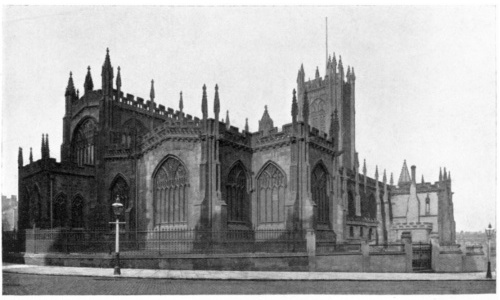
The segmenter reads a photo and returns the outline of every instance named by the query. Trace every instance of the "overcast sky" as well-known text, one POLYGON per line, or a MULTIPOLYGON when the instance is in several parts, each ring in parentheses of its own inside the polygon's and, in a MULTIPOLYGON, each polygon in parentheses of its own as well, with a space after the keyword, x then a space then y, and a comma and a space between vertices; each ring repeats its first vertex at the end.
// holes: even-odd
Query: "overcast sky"
POLYGON ((184 111, 201 117, 201 86, 207 83, 211 116, 215 83, 219 84, 222 116, 229 109, 231 125, 243 128, 247 116, 251 132, 256 130, 266 104, 276 127, 291 122, 290 112, 292 91, 296 86, 297 71, 303 62, 307 78, 313 78, 316 65, 323 77, 325 66, 325 17, 328 17, 328 51, 342 56, 344 66, 354 66, 356 73, 356 140, 361 164, 365 157, 369 175, 373 177, 376 165, 398 179, 404 158, 409 165, 416 165, 418 182, 423 174, 426 181, 437 181, 440 166, 451 171, 457 230, 483 230, 490 221, 495 227, 496 179, 496 137, 495 10, 494 6, 440 7, 384 7, 380 6, 304 7, 37 7, 3 7, 2 193, 17 195, 17 147, 23 147, 25 164, 32 146, 35 161, 40 158, 41 133, 49 133, 51 155, 59 161, 64 109, 64 94, 70 70, 81 93, 87 68, 90 64, 95 88, 101 88, 100 72, 108 46, 113 67, 121 66, 123 92, 149 99, 150 80, 155 79, 156 102, 178 110, 179 91, 183 91, 184 111))

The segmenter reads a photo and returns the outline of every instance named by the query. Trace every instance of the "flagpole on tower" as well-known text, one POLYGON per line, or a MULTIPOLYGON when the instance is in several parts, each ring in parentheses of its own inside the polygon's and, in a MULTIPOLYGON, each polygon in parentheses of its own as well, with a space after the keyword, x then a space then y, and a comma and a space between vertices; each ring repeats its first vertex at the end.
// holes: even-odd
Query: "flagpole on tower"
POLYGON ((328 66, 328 32, 327 17, 325 17, 325 24, 326 32, 325 30, 326 38, 326 66, 328 66))

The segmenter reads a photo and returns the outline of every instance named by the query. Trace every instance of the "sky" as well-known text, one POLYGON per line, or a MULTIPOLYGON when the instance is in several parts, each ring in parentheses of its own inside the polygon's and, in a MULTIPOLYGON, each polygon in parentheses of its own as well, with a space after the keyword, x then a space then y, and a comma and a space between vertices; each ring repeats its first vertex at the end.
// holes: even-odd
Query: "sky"
POLYGON ((361 165, 366 158, 368 174, 373 177, 377 165, 380 172, 393 173, 396 182, 404 160, 416 167, 418 182, 423 174, 425 181, 437 182, 440 166, 451 171, 456 231, 481 231, 491 222, 495 228, 496 196, 496 27, 494 6, 372 6, 216 7, 106 6, 3 6, 2 107, 1 192, 5 195, 17 195, 17 164, 18 148, 23 147, 25 164, 32 146, 34 160, 40 159, 41 134, 46 132, 50 138, 50 155, 60 161, 64 107, 64 93, 71 70, 76 87, 82 92, 85 75, 90 65, 95 89, 101 86, 100 71, 108 46, 113 68, 121 66, 122 88, 124 92, 148 99, 151 79, 155 80, 155 102, 178 110, 179 92, 183 92, 184 112, 201 117, 202 85, 206 84, 209 97, 209 115, 213 116, 214 85, 219 84, 222 117, 228 109, 231 125, 243 128, 247 117, 251 131, 256 131, 266 105, 276 127, 291 122, 291 99, 300 65, 304 64, 306 78, 313 77, 317 65, 323 77, 325 68, 325 17, 328 17, 328 52, 342 58, 344 66, 354 66, 356 74, 356 145, 361 165))

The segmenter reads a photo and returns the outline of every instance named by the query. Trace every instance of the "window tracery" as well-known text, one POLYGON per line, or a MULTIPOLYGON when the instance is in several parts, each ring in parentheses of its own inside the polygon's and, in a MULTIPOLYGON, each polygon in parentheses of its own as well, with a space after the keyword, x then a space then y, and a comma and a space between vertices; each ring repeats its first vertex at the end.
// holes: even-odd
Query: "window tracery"
POLYGON ((170 157, 164 161, 156 173, 154 179, 155 218, 155 225, 168 224, 176 224, 185 223, 187 220, 187 194, 188 182, 187 173, 185 167, 177 158, 170 157))
POLYGON ((79 125, 75 132, 73 139, 73 145, 72 149, 74 160, 79 166, 88 165, 94 165, 95 161, 94 153, 95 141, 95 135, 97 127, 93 119, 86 119, 83 123, 79 125))
POLYGON ((258 223, 279 223, 284 221, 285 217, 284 210, 285 188, 285 174, 273 164, 269 163, 260 174, 257 180, 258 202, 258 223))

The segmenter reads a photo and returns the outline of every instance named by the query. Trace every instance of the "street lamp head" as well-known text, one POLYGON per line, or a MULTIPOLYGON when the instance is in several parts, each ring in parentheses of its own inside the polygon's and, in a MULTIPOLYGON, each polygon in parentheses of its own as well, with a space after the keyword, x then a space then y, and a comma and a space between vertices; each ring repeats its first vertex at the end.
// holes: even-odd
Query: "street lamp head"
POLYGON ((488 226, 488 227, 485 231, 488 239, 492 239, 491 238, 493 231, 491 224, 491 222, 488 226))
POLYGON ((119 200, 119 196, 117 194, 116 202, 112 204, 113 211, 116 217, 120 216, 123 212, 124 208, 122 202, 121 204, 119 200))

